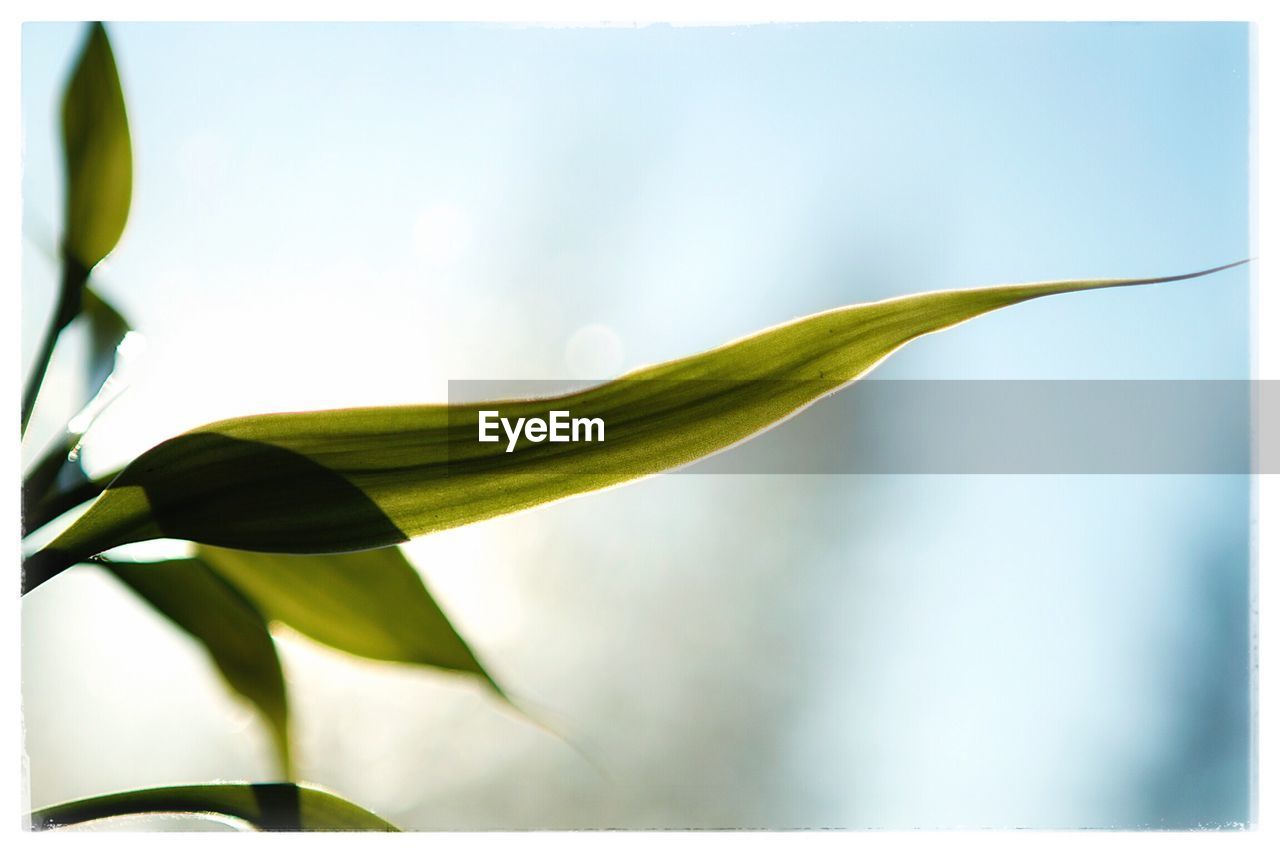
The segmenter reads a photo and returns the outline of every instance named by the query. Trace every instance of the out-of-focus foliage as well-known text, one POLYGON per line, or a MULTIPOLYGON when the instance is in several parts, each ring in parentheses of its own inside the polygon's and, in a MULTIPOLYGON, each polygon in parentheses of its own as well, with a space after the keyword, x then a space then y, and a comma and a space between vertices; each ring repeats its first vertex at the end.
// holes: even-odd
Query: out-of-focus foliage
POLYGON ((235 589, 198 558, 147 564, 111 563, 106 567, 109 572, 204 646, 228 685, 256 706, 270 727, 282 773, 287 777, 291 775, 288 701, 280 661, 263 615, 235 589))
POLYGON ((62 106, 62 132, 67 183, 63 249, 85 270, 91 269, 115 247, 125 227, 130 206, 132 182, 131 142, 123 95, 114 57, 105 29, 101 24, 94 24, 66 91, 62 106))
MULTIPOLYGON (((51 322, 22 397, 21 423, 24 434, 60 332, 81 313, 84 290, 91 270, 116 246, 127 222, 132 190, 132 148, 123 94, 112 49, 103 25, 94 23, 76 64, 62 100, 62 141, 66 182, 62 244, 62 278, 51 322)), ((95 327, 102 327, 101 303, 95 303, 95 327)))
MULTIPOLYGON (((357 555, 288 558, 203 548, 194 558, 147 564, 105 562, 106 570, 205 648, 229 687, 256 706, 271 731, 282 776, 292 776, 288 697, 280 660, 268 626, 275 619, 351 654, 472 673, 503 695, 427 591, 419 576, 397 548, 357 555)), ((84 410, 25 475, 23 486, 23 533, 34 532, 64 512, 96 496, 105 484, 91 480, 81 465, 77 448, 95 413, 109 398, 121 346, 131 328, 120 312, 86 285, 92 269, 115 247, 127 222, 132 186, 132 148, 120 81, 106 29, 93 23, 62 98, 62 121, 66 192, 61 283, 52 321, 24 395, 22 417, 24 432, 61 331, 82 317, 89 343, 84 410)), ((394 829, 388 823, 325 792, 289 785, 215 785, 128 792, 46 809, 33 814, 33 825, 47 827, 112 815, 156 811, 210 811, 231 815, 269 829, 394 829)))
POLYGON ((270 784, 216 784, 169 787, 131 791, 70 802, 35 811, 30 816, 32 828, 51 829, 92 820, 124 815, 154 813, 211 813, 240 819, 261 830, 280 831, 398 831, 395 826, 364 809, 318 788, 282 783, 270 784))
POLYGON ((267 619, 278 621, 326 645, 365 658, 428 666, 476 675, 500 693, 500 689, 450 623, 400 549, 393 547, 353 553, 302 556, 255 553, 203 546, 197 549, 198 558, 252 601, 267 619))

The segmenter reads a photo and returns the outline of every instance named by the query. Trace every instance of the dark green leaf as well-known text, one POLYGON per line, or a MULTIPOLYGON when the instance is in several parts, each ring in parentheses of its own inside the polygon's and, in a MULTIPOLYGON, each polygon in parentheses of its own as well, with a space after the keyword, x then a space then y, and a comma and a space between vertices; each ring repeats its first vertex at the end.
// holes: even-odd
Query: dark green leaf
POLYGON ((45 509, 52 499, 55 492, 71 492, 82 482, 88 479, 78 461, 72 461, 70 456, 80 441, 79 434, 69 433, 59 437, 24 477, 22 493, 23 536, 53 519, 45 509))
POLYGON ((123 231, 130 207, 132 179, 131 143, 123 95, 112 50, 104 27, 96 22, 91 26, 88 38, 76 64, 62 102, 62 130, 66 175, 64 251, 86 270, 90 269, 114 248, 123 231))
POLYGON ((262 830, 281 831, 397 831, 396 827, 364 809, 325 791, 312 787, 281 783, 277 784, 215 784, 168 787, 124 792, 65 803, 36 811, 29 816, 34 829, 50 829, 103 818, 149 813, 218 814, 240 819, 262 830))
POLYGON ((265 619, 251 603, 200 560, 186 559, 144 564, 110 562, 103 567, 150 604, 159 612, 202 644, 229 686, 256 706, 270 727, 283 774, 288 778, 291 774, 288 707, 284 679, 274 643, 268 631, 265 619))
POLYGON ((498 691, 497 687, 443 613, 398 547, 343 554, 298 556, 256 553, 200 546, 197 556, 251 600, 266 617, 279 621, 327 645, 366 658, 431 666, 478 675, 498 691))
POLYGON ((131 463, 77 522, 25 565, 24 589, 30 589, 72 564, 120 544, 165 537, 245 550, 292 553, 325 553, 380 547, 681 466, 732 445, 776 423, 859 376, 907 342, 1006 306, 1051 294, 1181 280, 1221 269, 1156 279, 1068 281, 928 293, 838 309, 793 321, 701 354, 643 369, 591 389, 551 399, 358 409, 251 416, 213 423, 159 444, 131 463), (551 408, 606 421, 608 439, 601 443, 524 443, 508 454, 505 442, 477 443, 478 411, 497 408, 507 417, 545 416, 551 408))

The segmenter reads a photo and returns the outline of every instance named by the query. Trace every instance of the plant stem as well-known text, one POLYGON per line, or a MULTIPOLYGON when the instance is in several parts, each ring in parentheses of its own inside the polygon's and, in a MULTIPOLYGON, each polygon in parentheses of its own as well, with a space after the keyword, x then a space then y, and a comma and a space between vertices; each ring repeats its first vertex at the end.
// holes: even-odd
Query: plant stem
POLYGON ((23 394, 21 421, 21 435, 25 433, 60 334, 80 312, 83 287, 90 271, 77 261, 64 254, 62 281, 49 326, 43 339, 23 394))

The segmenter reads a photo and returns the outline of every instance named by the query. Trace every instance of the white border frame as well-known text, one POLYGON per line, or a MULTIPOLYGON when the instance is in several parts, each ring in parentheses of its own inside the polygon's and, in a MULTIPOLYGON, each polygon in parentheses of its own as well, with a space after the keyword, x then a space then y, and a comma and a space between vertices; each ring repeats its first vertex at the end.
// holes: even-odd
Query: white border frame
MULTIPOLYGON (((314 0, 304 5, 271 0, 197 0, 179 5, 150 0, 74 0, 55 4, 18 0, 9 4, 0 29, 0 66, 3 70, 3 145, 9 154, 0 173, 0 252, 7 283, 0 287, 0 314, 10 326, 5 338, 11 353, 0 370, 0 399, 17 400, 21 383, 18 337, 18 275, 21 238, 20 119, 21 22, 29 20, 417 20, 539 22, 572 26, 637 25, 653 22, 705 24, 858 20, 1232 20, 1253 22, 1253 173, 1257 193, 1253 201, 1254 377, 1280 380, 1280 299, 1261 286, 1269 250, 1275 247, 1275 175, 1261 154, 1280 137, 1275 128, 1280 108, 1257 94, 1275 92, 1280 43, 1272 29, 1278 13, 1263 0, 1222 0, 1207 2, 1125 0, 1027 3, 992 0, 962 4, 939 2, 823 2, 819 0, 706 0, 590 1, 578 0, 439 2, 314 0)), ((1143 849, 1158 845, 1182 849, 1277 849, 1280 789, 1276 782, 1276 735, 1259 721, 1277 717, 1280 701, 1264 664, 1280 653, 1280 645, 1261 623, 1277 609, 1276 563, 1280 548, 1268 533, 1280 531, 1280 474, 1256 477, 1255 607, 1260 616, 1257 628, 1255 829, 1248 832, 1092 832, 1085 839, 1075 832, 787 833, 665 833, 658 839, 641 833, 437 834, 359 838, 339 835, 184 835, 178 843, 195 848, 236 839, 236 845, 268 844, 296 849, 349 849, 351 844, 433 846, 462 850, 488 850, 493 843, 545 850, 596 850, 601 844, 620 850, 646 850, 656 842, 671 850, 725 843, 749 848, 832 849, 856 845, 890 850, 941 844, 987 850, 1074 850, 1081 842, 1105 849, 1143 849)), ((171 847, 176 839, 162 835, 117 835, 22 832, 23 785, 12 761, 0 773, 0 816, 19 845, 58 850, 83 844, 127 844, 131 849, 171 847)), ((20 598, 14 594, 9 603, 10 627, 0 644, 5 686, 14 691, 0 706, 0 729, 20 753, 20 598)), ((12 440, 0 443, 0 493, 0 527, 16 558, 19 554, 18 445, 14 412, 12 440)))

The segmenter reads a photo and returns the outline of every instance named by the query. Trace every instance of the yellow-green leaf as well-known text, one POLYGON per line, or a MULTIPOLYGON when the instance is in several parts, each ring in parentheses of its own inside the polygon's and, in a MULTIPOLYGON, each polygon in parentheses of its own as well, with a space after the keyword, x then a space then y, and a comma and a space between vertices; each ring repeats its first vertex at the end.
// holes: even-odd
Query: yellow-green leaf
POLYGON ((88 37, 76 64, 62 102, 62 131, 66 176, 64 251, 86 270, 90 269, 115 247, 123 231, 130 207, 132 180, 131 143, 123 95, 115 61, 107 34, 101 23, 91 25, 88 37))
POLYGON ((283 777, 291 777, 288 704, 285 683, 275 645, 262 614, 235 589, 197 558, 153 563, 108 563, 103 567, 159 612, 202 644, 228 685, 256 706, 270 727, 283 777))
POLYGON ((78 521, 26 564, 23 589, 30 589, 70 565, 117 545, 165 536, 243 550, 283 553, 326 553, 376 548, 674 468, 726 448, 776 423, 859 376, 907 342, 1006 306, 1048 295, 1193 278, 1225 267, 1185 275, 1143 279, 1064 281, 928 293, 832 310, 786 323, 707 352, 640 370, 587 390, 549 399, 337 410, 242 417, 210 424, 159 444, 128 465, 78 521), (508 453, 506 442, 478 443, 478 411, 497 409, 509 417, 546 416, 551 409, 605 420, 608 435, 603 443, 528 443, 508 453))
POLYGON ((352 553, 302 556, 258 553, 200 546, 196 556, 248 598, 269 619, 277 620, 324 644, 364 658, 431 666, 476 675, 502 693, 434 600, 419 575, 397 547, 352 553))
POLYGON ((261 830, 280 831, 398 831, 395 826, 366 810, 332 794, 314 787, 277 783, 273 784, 214 784, 166 787, 123 792, 64 803, 35 811, 29 817, 33 829, 52 829, 92 820, 126 815, 171 813, 224 815, 242 820, 261 830))

